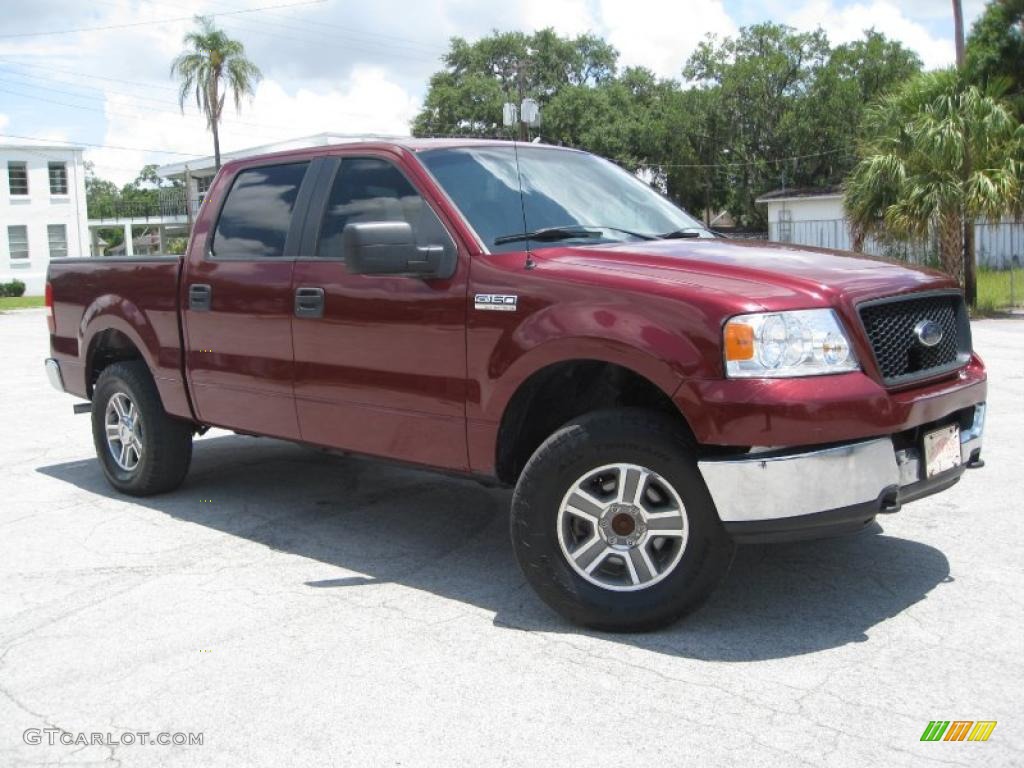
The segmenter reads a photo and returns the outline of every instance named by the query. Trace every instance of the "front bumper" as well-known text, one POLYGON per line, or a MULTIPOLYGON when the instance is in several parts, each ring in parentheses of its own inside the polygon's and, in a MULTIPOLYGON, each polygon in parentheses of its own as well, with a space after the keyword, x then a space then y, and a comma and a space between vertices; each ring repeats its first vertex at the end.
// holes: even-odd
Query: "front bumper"
POLYGON ((984 402, 960 414, 961 465, 927 479, 925 474, 919 434, 940 424, 928 425, 906 433, 819 449, 775 451, 747 454, 739 458, 707 459, 698 464, 725 528, 737 542, 798 540, 847 533, 862 529, 878 514, 898 511, 900 505, 946 489, 957 482, 968 464, 979 463, 985 415, 984 402))

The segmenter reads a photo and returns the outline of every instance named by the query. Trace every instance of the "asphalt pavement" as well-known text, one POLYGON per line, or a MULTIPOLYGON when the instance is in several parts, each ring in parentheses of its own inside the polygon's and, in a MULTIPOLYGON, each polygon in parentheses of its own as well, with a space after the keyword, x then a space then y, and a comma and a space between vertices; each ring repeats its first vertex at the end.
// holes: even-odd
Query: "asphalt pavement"
POLYGON ((975 345, 990 367, 989 413, 984 452, 987 465, 944 494, 911 504, 859 536, 798 544, 741 547, 727 581, 700 612, 665 632, 612 636, 580 629, 552 614, 529 590, 513 559, 507 533, 510 492, 477 483, 215 430, 196 441, 191 475, 175 493, 142 500, 119 496, 106 485, 94 456, 88 417, 72 415, 73 399, 50 389, 42 368, 48 337, 41 310, 0 313, 0 765, 158 766, 779 766, 1024 765, 1024 317, 975 322, 975 345), (997 720, 988 742, 920 742, 931 720, 997 720), (161 733, 186 744, 151 744, 161 733))

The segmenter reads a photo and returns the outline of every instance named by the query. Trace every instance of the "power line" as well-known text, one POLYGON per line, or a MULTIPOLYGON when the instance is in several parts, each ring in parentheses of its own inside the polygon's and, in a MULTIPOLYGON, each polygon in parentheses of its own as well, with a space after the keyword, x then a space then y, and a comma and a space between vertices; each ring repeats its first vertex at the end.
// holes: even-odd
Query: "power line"
POLYGON ((721 163, 707 164, 651 163, 635 163, 638 167, 655 168, 704 168, 741 167, 762 164, 773 164, 832 155, 850 151, 849 148, 840 148, 826 151, 773 159, 762 159, 721 163))
POLYGON ((92 148, 145 152, 201 158, 207 157, 209 155, 194 153, 150 148, 91 143, 79 141, 69 142, 59 142, 46 138, 4 133, 0 134, 0 138, 6 138, 41 142, 45 144, 67 144, 92 148))
POLYGON ((33 69, 41 69, 69 75, 80 78, 95 80, 95 79, 155 89, 165 90, 177 93, 178 89, 171 85, 162 85, 158 83, 110 77, 42 64, 28 63, 14 57, 0 55, 0 59, 5 65, 33 69))
MULTIPOLYGON (((340 37, 366 44, 368 38, 375 38, 394 41, 391 45, 398 44, 419 53, 430 53, 441 54, 447 52, 447 47, 441 47, 414 39, 337 24, 319 19, 315 21, 296 17, 289 14, 267 12, 265 16, 269 18, 284 19, 293 23, 281 25, 279 21, 274 27, 284 26, 306 33, 313 31, 308 29, 298 27, 294 24, 301 24, 319 31, 325 28, 339 31, 332 35, 332 39, 340 37)), ((237 10, 237 6, 230 5, 220 0, 211 0, 219 6, 231 10, 237 10)), ((246 19, 247 23, 269 25, 271 22, 260 19, 246 19)), ((153 0, 144 0, 148 3, 165 7, 173 7, 153 0)))
MULTIPOLYGON (((338 41, 330 36, 312 37, 304 30, 302 30, 303 36, 283 34, 279 31, 279 25, 275 25, 271 28, 265 29, 258 26, 252 26, 253 20, 237 20, 233 19, 228 22, 228 29, 236 29, 243 32, 268 35, 278 40, 288 40, 308 44, 312 41, 316 45, 327 45, 338 41)), ((409 51, 389 50, 383 46, 377 45, 348 42, 347 47, 374 53, 385 51, 390 58, 398 58, 415 61, 437 61, 442 56, 409 51)))
MULTIPOLYGON (((161 19, 100 26, 44 31, 0 34, 0 39, 6 39, 36 37, 60 35, 128 28, 158 24, 164 24, 182 21, 188 21, 193 19, 195 15, 161 19)), ((303 0, 298 2, 231 11, 216 12, 206 15, 211 17, 218 16, 232 16, 282 8, 310 5, 326 2, 326 0, 303 0)))
MULTIPOLYGON (((278 136, 281 131, 289 131, 293 127, 284 125, 252 122, 225 116, 222 123, 228 127, 247 126, 257 129, 256 133, 243 130, 243 134, 257 136, 278 136)), ((101 108, 75 104, 69 104, 31 94, 12 91, 0 88, 6 92, 25 98, 41 100, 65 106, 108 114, 137 119, 143 116, 101 108)), ((0 78, 0 83, 43 90, 62 94, 81 99, 95 99, 90 95, 30 83, 7 80, 0 78)), ((133 100, 151 102, 174 107, 178 106, 177 101, 135 95, 118 91, 97 89, 106 94, 118 95, 133 100)), ((149 112, 196 119, 207 120, 204 114, 197 112, 180 112, 176 109, 167 110, 146 106, 139 106, 149 112)), ((61 83, 73 87, 83 88, 90 87, 56 79, 23 73, 0 70, 0 74, 9 74, 17 77, 61 83)), ((373 116, 367 113, 338 112, 348 117, 359 117, 368 118, 373 116)))

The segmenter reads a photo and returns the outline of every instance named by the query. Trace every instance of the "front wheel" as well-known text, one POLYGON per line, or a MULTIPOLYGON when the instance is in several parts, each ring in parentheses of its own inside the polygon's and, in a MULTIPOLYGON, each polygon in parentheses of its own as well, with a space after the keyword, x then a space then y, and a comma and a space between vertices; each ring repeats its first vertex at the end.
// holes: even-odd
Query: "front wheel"
POLYGON ((722 527, 697 466, 691 443, 668 416, 636 409, 621 409, 588 414, 562 427, 541 445, 526 466, 514 492, 512 511, 512 538, 516 556, 529 582, 546 603, 571 621, 598 629, 639 632, 665 626, 697 608, 717 586, 731 563, 735 546, 722 527))
POLYGON ((189 468, 192 450, 192 429, 189 423, 173 418, 165 412, 153 379, 144 363, 133 361, 112 364, 101 372, 94 389, 92 403, 92 428, 97 455, 108 482, 117 490, 130 495, 145 496, 173 490, 182 482, 189 468))

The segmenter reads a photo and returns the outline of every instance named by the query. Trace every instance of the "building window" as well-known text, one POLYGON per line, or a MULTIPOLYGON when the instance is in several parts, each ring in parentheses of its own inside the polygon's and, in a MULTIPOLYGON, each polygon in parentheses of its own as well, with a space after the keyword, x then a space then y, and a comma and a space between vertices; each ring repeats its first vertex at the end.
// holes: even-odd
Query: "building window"
POLYGON ((27 167, 25 162, 8 161, 9 191, 11 195, 25 196, 29 194, 27 167))
POLYGON ((29 256, 27 226, 21 225, 11 225, 7 227, 8 235, 10 258, 12 262, 18 260, 28 260, 29 256))
POLYGON ((197 194, 201 196, 205 194, 210 188, 213 178, 212 176, 206 176, 204 177, 196 177, 196 186, 197 194))
POLYGON ((66 225, 61 224, 47 226, 49 246, 49 254, 51 259, 67 257, 67 234, 66 225))
POLYGON ((60 162, 52 162, 48 163, 50 190, 51 195, 68 195, 68 184, 66 163, 60 162))

